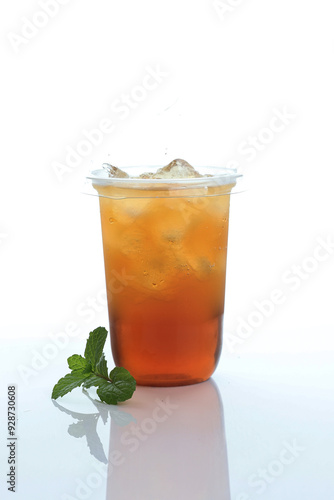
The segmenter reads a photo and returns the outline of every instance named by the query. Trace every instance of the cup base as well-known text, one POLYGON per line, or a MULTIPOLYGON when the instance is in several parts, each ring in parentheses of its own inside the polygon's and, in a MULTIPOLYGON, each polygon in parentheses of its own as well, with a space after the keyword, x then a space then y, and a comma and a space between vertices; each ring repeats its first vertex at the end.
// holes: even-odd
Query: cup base
POLYGON ((162 375, 149 375, 142 377, 136 378, 136 382, 138 386, 166 387, 182 386, 191 385, 197 384, 206 381, 211 377, 197 378, 189 378, 184 374, 177 374, 169 375, 171 374, 162 375))

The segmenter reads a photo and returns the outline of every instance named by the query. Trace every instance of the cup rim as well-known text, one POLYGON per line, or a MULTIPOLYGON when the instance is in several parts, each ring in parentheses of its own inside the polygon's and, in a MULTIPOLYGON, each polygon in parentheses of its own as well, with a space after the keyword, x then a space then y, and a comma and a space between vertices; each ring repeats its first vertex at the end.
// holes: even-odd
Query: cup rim
MULTIPOLYGON (((140 189, 145 188, 150 185, 157 187, 157 184, 170 189, 181 185, 187 187, 192 185, 201 186, 209 186, 216 185, 218 186, 231 184, 236 182, 236 179, 242 177, 242 174, 238 173, 236 169, 223 167, 209 166, 194 167, 204 176, 191 178, 164 178, 160 179, 129 177, 108 177, 105 169, 97 169, 93 170, 86 176, 86 180, 91 181, 91 183, 101 186, 113 186, 140 189)), ((133 166, 122 167, 122 170, 127 173, 137 171, 141 173, 155 171, 162 166, 139 165, 133 166)))

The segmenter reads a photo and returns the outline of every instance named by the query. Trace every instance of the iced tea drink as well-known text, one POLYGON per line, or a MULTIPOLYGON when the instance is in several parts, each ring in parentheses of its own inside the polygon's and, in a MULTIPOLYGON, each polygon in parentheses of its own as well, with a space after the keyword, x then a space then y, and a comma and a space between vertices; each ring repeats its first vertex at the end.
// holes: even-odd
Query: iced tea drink
POLYGON ((99 193, 112 352, 116 365, 128 369, 139 385, 171 386, 197 383, 208 379, 217 365, 222 345, 222 324, 224 304, 230 194, 235 182, 234 171, 214 174, 209 177, 185 179, 146 178, 144 173, 140 179, 116 178, 93 180, 93 186, 99 193))

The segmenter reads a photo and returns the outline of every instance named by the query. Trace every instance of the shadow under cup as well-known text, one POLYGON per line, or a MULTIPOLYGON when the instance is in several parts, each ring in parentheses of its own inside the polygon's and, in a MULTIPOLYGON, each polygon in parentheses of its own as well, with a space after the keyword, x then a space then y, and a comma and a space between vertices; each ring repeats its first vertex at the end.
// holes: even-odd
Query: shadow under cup
MULTIPOLYGON (((193 384, 207 380, 216 368, 222 347, 222 323, 224 308, 226 265, 230 198, 238 176, 234 170, 211 167, 199 169, 205 177, 181 179, 144 179, 107 177, 105 170, 97 170, 88 178, 95 194, 99 195, 111 341, 114 363, 129 370, 139 385, 168 386, 193 384)), ((123 170, 133 177, 149 169, 148 168, 130 167, 123 170)))

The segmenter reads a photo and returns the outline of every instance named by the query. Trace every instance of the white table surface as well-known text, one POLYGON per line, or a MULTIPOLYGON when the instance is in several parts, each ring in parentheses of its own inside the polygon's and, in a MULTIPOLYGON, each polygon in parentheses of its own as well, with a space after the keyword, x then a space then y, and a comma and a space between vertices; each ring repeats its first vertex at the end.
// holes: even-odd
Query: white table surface
POLYGON ((333 353, 223 356, 212 379, 202 384, 176 388, 152 388, 138 387, 132 399, 117 406, 108 406, 95 400, 94 388, 85 395, 80 388, 54 402, 50 397, 53 384, 67 372, 66 358, 75 352, 81 353, 84 347, 83 342, 74 342, 33 374, 23 375, 25 366, 29 368, 34 354, 41 352, 45 339, 3 341, 2 354, 0 406, 1 426, 0 459, 1 473, 0 498, 66 500, 81 499, 136 500, 251 500, 262 498, 269 500, 313 500, 334 498, 334 430, 334 372, 333 353), (5 476, 9 471, 6 411, 7 385, 17 386, 16 487, 15 494, 7 490, 5 476))

